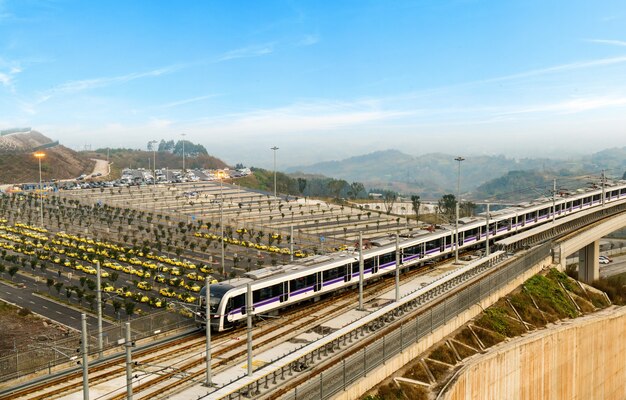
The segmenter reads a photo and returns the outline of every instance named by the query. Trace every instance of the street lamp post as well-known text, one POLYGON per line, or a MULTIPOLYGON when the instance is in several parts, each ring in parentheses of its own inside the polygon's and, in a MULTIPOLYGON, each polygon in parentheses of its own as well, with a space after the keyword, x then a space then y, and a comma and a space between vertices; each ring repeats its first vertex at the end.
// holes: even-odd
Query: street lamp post
POLYGON ((457 265, 459 261, 458 257, 459 237, 459 230, 458 226, 459 224, 459 214, 460 192, 460 182, 461 166, 461 162, 465 160, 463 157, 460 156, 454 159, 459 162, 458 163, 457 187, 456 211, 455 235, 455 262, 457 265))
POLYGON ((220 171, 219 175, 220 179, 220 195, 221 199, 220 204, 220 219, 221 241, 221 264, 222 274, 226 279, 225 268, 225 257, 224 238, 223 215, 224 198, 223 191, 223 171, 220 171))
POLYGON ((44 227, 43 218, 43 197, 42 176, 41 159, 45 157, 45 153, 41 152, 34 153, 34 155, 38 160, 39 168, 39 180, 40 202, 40 224, 42 228, 44 227))
POLYGON ((185 138, 186 134, 184 132, 182 135, 183 139, 182 144, 182 170, 184 176, 185 170, 185 138))
POLYGON ((276 146, 272 147, 271 150, 273 150, 274 155, 273 159, 274 163, 274 197, 278 196, 277 195, 276 175, 276 152, 279 148, 276 146))
POLYGON ((156 185, 156 148, 154 145, 158 142, 155 140, 153 140, 149 142, 151 144, 153 152, 153 184, 156 185))

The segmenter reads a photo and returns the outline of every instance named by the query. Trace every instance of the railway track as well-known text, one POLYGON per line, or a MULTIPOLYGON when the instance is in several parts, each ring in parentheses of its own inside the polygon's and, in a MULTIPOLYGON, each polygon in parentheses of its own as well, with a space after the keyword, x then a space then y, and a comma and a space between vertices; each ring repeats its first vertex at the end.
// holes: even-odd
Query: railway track
MULTIPOLYGON (((352 291, 346 291, 308 307, 305 312, 307 319, 300 315, 291 316, 288 321, 281 320, 281 325, 286 326, 294 325, 287 329, 278 331, 274 328, 269 328, 277 334, 271 336, 255 333, 253 350, 258 351, 265 349, 277 341, 283 342, 301 333, 332 319, 345 312, 346 308, 354 306, 356 294, 352 291), (316 316, 316 314, 325 314, 323 318, 316 316), (329 310, 327 302, 333 304, 329 310)), ((205 359, 200 358, 177 367, 175 372, 159 376, 134 388, 133 391, 144 392, 140 399, 161 398, 169 394, 179 392, 203 379, 206 372, 204 367, 205 359), (162 386, 157 386, 171 378, 175 378, 172 382, 162 386), (183 376, 176 376, 183 372, 183 376)), ((212 363, 212 369, 217 373, 234 363, 243 362, 248 354, 244 343, 236 343, 226 349, 219 350, 212 355, 219 361, 212 363), (230 351, 234 353, 226 356, 230 351)), ((382 292, 387 290, 395 285, 394 279, 384 279, 369 285, 364 289, 364 296, 367 301, 374 299, 382 292)), ((413 279, 417 275, 424 273, 424 269, 415 269, 404 274, 403 280, 413 279)), ((121 394, 111 399, 122 400, 126 395, 121 394)))
MULTIPOLYGON (((137 398, 154 398, 183 389, 204 375, 204 355, 205 339, 202 332, 195 332, 176 339, 133 351, 133 359, 140 366, 160 363, 167 361, 176 365, 175 370, 162 371, 133 388, 134 393, 138 394, 137 398), (170 383, 163 385, 168 379, 174 379, 170 383), (185 361, 180 361, 181 356, 185 357, 185 361)), ((331 319, 353 306, 357 295, 354 290, 348 290, 325 298, 318 302, 307 304, 306 308, 298 307, 283 312, 279 319, 262 321, 256 324, 254 334, 254 351, 260 351, 277 342, 283 342, 331 319), (284 329, 276 329, 277 322, 284 329), (323 319, 317 315, 324 315, 323 319)), ((82 388, 82 370, 75 369, 28 386, 0 394, 0 400, 19 398, 41 400, 46 399, 61 398, 82 388)), ((245 328, 239 328, 234 330, 214 335, 212 344, 213 368, 217 372, 246 358, 245 341, 235 341, 228 343, 232 338, 245 334, 245 328)), ((89 382, 91 387, 125 375, 125 366, 120 366, 124 361, 124 354, 120 354, 100 362, 95 362, 89 369, 89 382)), ((393 275, 368 284, 364 288, 364 299, 369 302, 394 285, 393 275)), ((409 280, 424 272, 423 268, 405 271, 401 276, 402 281, 409 280)), ((112 399, 123 399, 127 395, 123 393, 105 397, 112 399)))

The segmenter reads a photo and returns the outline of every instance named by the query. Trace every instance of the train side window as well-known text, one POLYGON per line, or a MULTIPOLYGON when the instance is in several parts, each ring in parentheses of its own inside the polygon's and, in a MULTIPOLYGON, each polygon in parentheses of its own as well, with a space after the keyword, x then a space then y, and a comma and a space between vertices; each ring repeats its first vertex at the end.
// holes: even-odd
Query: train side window
POLYGON ((388 253, 387 253, 383 255, 379 256, 379 265, 383 265, 391 262, 395 262, 395 251, 392 252, 388 253))
POLYGON ((376 259, 375 261, 375 257, 371 257, 371 258, 364 260, 364 272, 368 270, 369 268, 371 271, 371 273, 374 273, 373 269, 375 265, 376 259))
POLYGON ((304 277, 300 277, 290 281, 290 292, 293 292, 300 289, 304 288, 306 284, 306 282, 304 277))
MULTIPOLYGON (((245 294, 241 294, 236 296, 229 301, 229 305, 233 306, 232 307, 231 309, 236 309, 241 308, 242 310, 242 314, 245 314, 245 294)), ((228 309, 227 312, 229 311, 228 309)))

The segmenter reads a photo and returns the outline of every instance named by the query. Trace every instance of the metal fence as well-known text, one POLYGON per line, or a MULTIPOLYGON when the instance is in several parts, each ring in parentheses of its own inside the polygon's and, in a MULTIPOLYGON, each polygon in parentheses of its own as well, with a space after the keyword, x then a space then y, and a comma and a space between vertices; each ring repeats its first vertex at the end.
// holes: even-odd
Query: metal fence
POLYGON ((521 259, 513 261, 477 282, 470 285, 443 301, 428 308, 414 319, 403 324, 391 332, 355 353, 343 359, 328 369, 286 394, 283 398, 289 400, 329 399, 336 394, 346 389, 349 385, 366 376, 370 372, 410 346, 454 318, 461 312, 497 291, 537 263, 550 255, 551 243, 547 243, 538 248, 532 250, 521 259))
MULTIPOLYGON (((37 346, 33 346, 29 349, 17 350, 12 354, 0 357, 0 382, 12 380, 26 375, 47 370, 51 374, 53 367, 72 361, 74 356, 80 356, 79 350, 80 346, 80 332, 74 332, 67 337, 50 342, 43 342, 37 346)), ((182 328, 190 328, 196 325, 194 320, 173 312, 163 311, 132 319, 131 321, 132 339, 137 340, 148 337, 156 333, 182 328)), ((121 345, 117 342, 125 337, 124 328, 125 323, 121 322, 103 329, 103 350, 108 350, 121 345)), ((97 329, 90 329, 88 333, 89 337, 89 353, 94 354, 98 352, 97 343, 97 329)))

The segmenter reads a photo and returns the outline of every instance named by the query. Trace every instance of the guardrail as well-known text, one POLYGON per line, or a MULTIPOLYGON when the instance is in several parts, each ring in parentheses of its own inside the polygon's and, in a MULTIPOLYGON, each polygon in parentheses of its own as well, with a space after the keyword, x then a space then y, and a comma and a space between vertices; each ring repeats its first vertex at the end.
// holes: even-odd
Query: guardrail
POLYGON ((549 256, 551 243, 532 250, 522 258, 508 264, 433 306, 427 308, 413 320, 402 324, 396 329, 355 353, 343 359, 316 377, 297 387, 282 398, 290 400, 311 399, 328 399, 346 388, 352 383, 366 376, 370 372, 410 346, 454 318, 461 312, 497 291, 511 280, 518 276, 541 260, 549 256))
POLYGON ((484 272, 495 269, 497 265, 507 257, 504 252, 498 252, 489 257, 447 274, 429 285, 403 297, 398 303, 392 303, 362 319, 313 343, 309 344, 278 360, 267 367, 257 370, 251 377, 243 376, 233 382, 236 387, 226 386, 208 395, 208 399, 238 399, 254 397, 295 373, 306 371, 313 365, 320 362, 330 354, 347 346, 354 346, 354 342, 372 334, 401 315, 419 308, 424 308, 417 318, 410 322, 401 325, 393 332, 385 336, 353 355, 345 358, 334 366, 285 395, 286 399, 326 399, 343 389, 397 353, 456 316, 460 312, 466 309, 492 293, 536 263, 550 254, 550 243, 529 252, 524 258, 516 260, 440 302, 441 295, 484 272))

